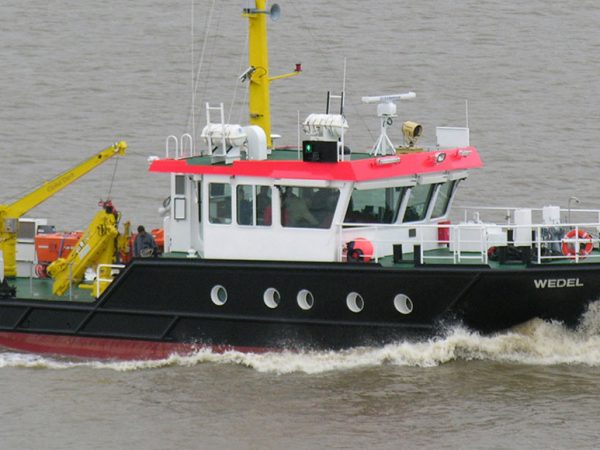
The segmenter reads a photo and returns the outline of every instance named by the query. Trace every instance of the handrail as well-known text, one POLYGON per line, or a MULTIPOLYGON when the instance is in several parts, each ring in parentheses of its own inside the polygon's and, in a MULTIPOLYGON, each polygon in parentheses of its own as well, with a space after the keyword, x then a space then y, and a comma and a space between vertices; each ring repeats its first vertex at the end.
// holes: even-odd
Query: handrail
POLYGON ((170 157, 170 145, 169 145, 171 141, 174 141, 175 145, 175 158, 178 158, 179 152, 179 142, 177 136, 173 135, 169 135, 166 139, 165 146, 165 155, 168 160, 170 157))
POLYGON ((96 293, 96 298, 100 297, 101 292, 100 285, 103 282, 108 283, 112 283, 113 278, 101 278, 100 273, 101 273, 101 269, 105 268, 116 269, 121 269, 126 266, 123 264, 100 264, 97 266, 96 273, 95 285, 96 293))
POLYGON ((600 245, 600 222, 543 224, 498 224, 478 222, 469 222, 457 224, 427 223, 381 224, 340 223, 342 242, 352 240, 352 235, 369 238, 374 247, 372 258, 376 261, 388 254, 390 246, 401 244, 408 247, 419 245, 420 251, 419 260, 422 264, 428 259, 448 259, 457 264, 464 260, 477 260, 484 264, 489 264, 488 250, 495 247, 504 247, 531 248, 531 260, 539 264, 545 261, 568 259, 574 263, 580 263, 583 259, 594 260, 600 259, 600 254, 584 254, 580 250, 590 242, 595 249, 600 245), (389 238, 374 239, 368 235, 375 235, 386 229, 400 232, 407 231, 397 238, 389 238), (426 250, 447 247, 449 247, 450 255, 427 255, 426 250), (441 241, 437 231, 441 229, 447 229, 449 238, 441 241), (564 254, 563 249, 564 244, 572 245, 572 253, 564 254), (586 231, 592 237, 580 237, 580 230, 586 231), (415 230, 415 237, 408 237, 408 229, 415 230), (570 230, 574 230, 573 238, 566 235, 570 230))
POLYGON ((166 138, 165 145, 165 156, 167 159, 171 158, 171 149, 172 147, 171 142, 175 143, 174 144, 174 159, 178 159, 183 158, 187 156, 191 157, 196 156, 193 141, 193 136, 189 133, 183 133, 180 138, 174 135, 170 135, 166 138), (189 151, 186 155, 186 149, 189 149, 189 151), (186 147, 186 143, 188 144, 186 147))

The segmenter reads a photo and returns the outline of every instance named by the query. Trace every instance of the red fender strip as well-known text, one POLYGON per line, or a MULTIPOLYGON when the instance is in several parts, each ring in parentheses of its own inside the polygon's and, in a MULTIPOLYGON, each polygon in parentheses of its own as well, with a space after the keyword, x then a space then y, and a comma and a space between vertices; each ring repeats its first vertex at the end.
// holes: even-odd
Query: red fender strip
POLYGON ((178 354, 184 356, 189 355, 204 348, 210 348, 213 352, 220 353, 231 350, 247 353, 263 353, 270 350, 265 348, 221 346, 209 346, 181 343, 173 343, 126 339, 102 338, 14 332, 0 332, 0 346, 10 349, 34 353, 67 356, 72 356, 91 359, 142 360, 151 360, 164 359, 173 354, 178 354))

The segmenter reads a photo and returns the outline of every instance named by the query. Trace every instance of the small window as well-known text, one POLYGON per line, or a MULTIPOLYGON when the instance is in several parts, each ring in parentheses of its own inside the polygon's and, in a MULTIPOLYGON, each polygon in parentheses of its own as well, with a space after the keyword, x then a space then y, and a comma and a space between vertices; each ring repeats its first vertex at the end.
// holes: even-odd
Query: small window
POLYGON ((264 293, 263 298, 265 305, 272 309, 276 309, 279 305, 281 300, 281 296, 279 292, 276 288, 268 288, 264 293))
POLYGON ((255 199, 256 209, 256 213, 255 220, 257 225, 262 226, 270 226, 272 223, 272 201, 271 186, 266 186, 260 185, 256 187, 256 195, 255 199))
POLYGON ((394 223, 397 219, 401 202, 406 188, 400 187, 390 187, 386 188, 363 190, 355 190, 352 195, 344 221, 348 223, 394 223))
POLYGON ((241 225, 254 225, 253 220, 253 186, 249 185, 238 185, 236 191, 236 199, 237 207, 236 211, 237 217, 237 223, 241 225))
POLYGON ((424 185, 416 185, 411 189, 410 196, 404 216, 403 222, 411 222, 424 220, 426 216, 429 204, 435 185, 431 184, 424 185))
POLYGON ((297 302, 300 308, 306 311, 311 309, 314 305, 314 296, 308 289, 303 289, 297 293, 297 302))
POLYGON ((213 303, 218 306, 223 306, 227 302, 228 296, 226 288, 221 285, 215 285, 211 290, 210 296, 213 303))
POLYGON ((185 198, 175 198, 173 203, 174 207, 174 218, 177 220, 185 220, 186 216, 186 202, 185 198))
POLYGON ((36 223, 31 221, 19 221, 17 233, 17 239, 23 239, 34 240, 36 233, 36 223))
POLYGON ((440 186, 434 207, 432 211, 432 218, 436 218, 444 216, 446 214, 451 197, 452 196, 453 188, 456 182, 454 181, 449 181, 440 186))
POLYGON ((185 195, 185 176, 181 175, 176 175, 175 178, 175 195, 185 195))
POLYGON ((231 224, 231 186, 227 183, 209 183, 209 220, 211 223, 224 224, 231 224))

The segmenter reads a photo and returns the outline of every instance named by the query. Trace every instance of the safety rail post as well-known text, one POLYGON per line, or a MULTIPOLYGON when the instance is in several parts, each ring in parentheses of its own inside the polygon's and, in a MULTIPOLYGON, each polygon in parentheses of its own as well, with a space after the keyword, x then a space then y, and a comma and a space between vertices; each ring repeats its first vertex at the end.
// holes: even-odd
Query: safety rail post
POLYGON ((576 264, 579 263, 580 240, 579 237, 579 227, 577 224, 575 227, 575 262, 576 264))
POLYGON ((174 135, 169 135, 166 139, 165 145, 166 151, 166 158, 168 159, 170 156, 170 150, 169 152, 170 147, 169 143, 174 140, 175 146, 175 157, 177 160, 179 153, 179 143, 178 138, 174 135))
POLYGON ((193 143, 193 139, 190 133, 184 133, 181 137, 181 156, 184 157, 186 153, 185 152, 185 142, 188 141, 189 143, 189 155, 190 157, 195 156, 194 148, 193 143))
MULTIPOLYGON (((457 226, 457 245, 455 246, 455 250, 456 258, 455 263, 459 264, 461 261, 461 241, 462 243, 461 232, 462 228, 459 226, 457 226)), ((466 210, 465 212, 465 217, 466 215, 466 210)))
POLYGON ((113 269, 121 269, 126 266, 123 264, 99 264, 96 269, 96 278, 95 282, 96 290, 96 298, 100 297, 100 283, 103 282, 108 282, 108 283, 112 282, 112 278, 100 278, 101 269, 107 267, 113 269))
POLYGON ((541 239, 542 227, 538 226, 536 230, 537 231, 536 240, 537 261, 538 264, 541 264, 542 257, 541 254, 541 247, 542 243, 541 239))
POLYGON ((29 268, 30 266, 30 281, 29 279, 30 295, 34 296, 33 295, 33 279, 34 267, 35 261, 30 261, 29 268))
POLYGON ((422 264, 424 263, 424 254, 422 250, 424 247, 423 232, 419 232, 419 247, 418 245, 419 253, 419 263, 422 264))
POLYGON ((480 255, 482 263, 486 264, 487 263, 486 259, 487 253, 487 241, 486 230, 485 225, 481 225, 480 228, 480 255))
POLYGON ((72 288, 73 274, 72 267, 73 263, 72 262, 68 264, 69 268, 69 300, 72 301, 72 288))

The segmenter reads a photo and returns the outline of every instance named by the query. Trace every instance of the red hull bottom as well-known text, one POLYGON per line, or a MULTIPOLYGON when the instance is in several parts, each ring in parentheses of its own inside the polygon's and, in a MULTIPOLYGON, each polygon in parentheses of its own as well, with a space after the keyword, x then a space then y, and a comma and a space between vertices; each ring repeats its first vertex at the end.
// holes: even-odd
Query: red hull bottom
POLYGON ((47 354, 65 356, 71 356, 90 359, 133 360, 153 360, 164 359, 174 354, 185 356, 190 355, 202 349, 209 349, 218 353, 233 350, 248 353, 262 353, 268 350, 263 348, 243 347, 210 346, 180 343, 172 343, 136 340, 106 338, 84 337, 30 333, 8 332, 0 332, 0 346, 10 349, 39 354, 47 354))

